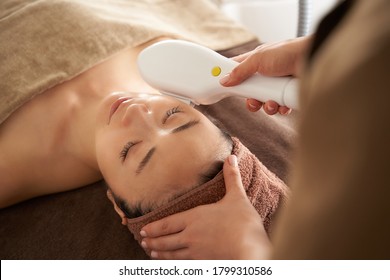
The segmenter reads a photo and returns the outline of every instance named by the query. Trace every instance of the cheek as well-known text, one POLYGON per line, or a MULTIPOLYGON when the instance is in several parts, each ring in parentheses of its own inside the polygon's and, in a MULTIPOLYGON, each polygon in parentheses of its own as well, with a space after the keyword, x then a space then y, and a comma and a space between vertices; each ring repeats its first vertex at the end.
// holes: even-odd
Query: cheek
POLYGON ((97 160, 99 160, 111 158, 111 159, 115 157, 118 158, 122 147, 124 142, 121 135, 120 130, 108 129, 100 129, 96 134, 96 142, 95 144, 97 160))
POLYGON ((112 172, 119 168, 117 166, 121 164, 120 155, 120 147, 116 140, 108 134, 101 133, 97 134, 95 147, 96 151, 96 157, 99 168, 105 180, 109 181, 110 177, 114 176, 115 172, 112 172))
POLYGON ((96 156, 98 164, 100 168, 100 169, 104 169, 105 165, 105 162, 109 159, 111 154, 112 154, 112 150, 110 153, 110 146, 108 145, 109 141, 104 137, 97 137, 96 140, 96 147, 95 145, 96 152, 96 156))
POLYGON ((112 159, 102 159, 102 167, 101 171, 104 179, 107 183, 114 193, 122 198, 126 201, 132 202, 137 201, 143 196, 143 189, 138 187, 143 185, 136 177, 130 167, 125 165, 113 163, 112 159))

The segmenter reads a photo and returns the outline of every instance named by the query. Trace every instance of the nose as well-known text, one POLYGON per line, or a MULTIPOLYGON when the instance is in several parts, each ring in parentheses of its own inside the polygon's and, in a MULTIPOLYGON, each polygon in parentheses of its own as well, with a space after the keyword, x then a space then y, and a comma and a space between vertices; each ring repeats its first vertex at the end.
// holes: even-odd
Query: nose
POLYGON ((141 103, 137 103, 135 104, 130 104, 126 110, 126 111, 122 119, 122 124, 126 126, 132 123, 139 123, 139 125, 150 127, 153 123, 152 112, 148 106, 146 105, 148 104, 141 103))

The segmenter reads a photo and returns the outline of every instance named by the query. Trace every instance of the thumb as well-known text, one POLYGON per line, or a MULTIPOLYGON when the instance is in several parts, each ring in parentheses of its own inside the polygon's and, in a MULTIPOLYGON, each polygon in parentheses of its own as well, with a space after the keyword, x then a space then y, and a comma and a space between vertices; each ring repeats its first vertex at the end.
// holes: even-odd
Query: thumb
POLYGON ((235 155, 231 155, 225 160, 223 168, 224 179, 226 188, 226 195, 230 195, 233 194, 243 196, 247 197, 242 183, 241 178, 240 172, 238 167, 237 158, 235 155))
POLYGON ((228 74, 221 78, 220 81, 221 85, 229 87, 229 86, 233 86, 237 85, 241 83, 250 77, 258 71, 258 65, 257 61, 250 56, 246 58, 239 64, 228 74))

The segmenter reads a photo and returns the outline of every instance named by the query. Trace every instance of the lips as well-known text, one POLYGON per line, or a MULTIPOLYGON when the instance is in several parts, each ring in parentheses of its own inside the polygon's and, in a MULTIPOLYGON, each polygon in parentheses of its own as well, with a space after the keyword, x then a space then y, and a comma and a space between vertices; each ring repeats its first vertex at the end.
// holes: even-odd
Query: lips
POLYGON ((119 98, 112 104, 109 116, 109 120, 108 123, 110 123, 111 118, 113 115, 117 110, 122 103, 126 101, 132 99, 129 97, 121 97, 119 98))

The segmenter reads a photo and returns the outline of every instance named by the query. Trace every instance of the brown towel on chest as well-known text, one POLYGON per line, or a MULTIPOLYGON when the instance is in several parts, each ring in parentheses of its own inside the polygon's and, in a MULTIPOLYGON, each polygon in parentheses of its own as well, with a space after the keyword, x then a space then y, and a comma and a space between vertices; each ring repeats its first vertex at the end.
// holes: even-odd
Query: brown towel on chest
MULTIPOLYGON (((277 176, 266 168, 237 138, 233 138, 233 147, 232 154, 236 155, 238 159, 238 164, 242 178, 243 184, 249 199, 258 212, 264 224, 266 231, 270 234, 271 225, 275 213, 278 207, 287 199, 288 193, 288 188, 277 176)), ((149 223, 173 214, 193 208, 200 205, 214 203, 220 200, 225 194, 225 186, 222 170, 210 181, 191 190, 185 194, 179 197, 143 216, 127 220, 127 224, 128 228, 138 242, 141 242, 142 238, 139 233, 142 227, 149 223)))
POLYGON ((140 45, 150 40, 160 37, 178 38, 196 42, 216 50, 225 50, 255 39, 254 35, 225 15, 210 0, 119 0, 115 1, 99 0, 90 1, 80 0, 63 0, 59 1, 49 0, 0 0, 0 123, 18 108, 32 98, 52 87, 73 78, 122 50, 140 45))

